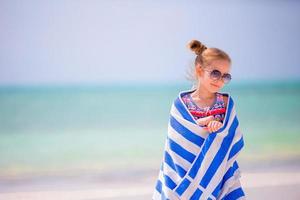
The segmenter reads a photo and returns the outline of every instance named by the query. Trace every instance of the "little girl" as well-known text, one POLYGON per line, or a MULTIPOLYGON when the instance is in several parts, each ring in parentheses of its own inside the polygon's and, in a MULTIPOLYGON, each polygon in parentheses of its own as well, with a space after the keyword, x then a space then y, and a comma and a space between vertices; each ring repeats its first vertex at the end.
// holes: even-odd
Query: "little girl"
POLYGON ((188 199, 193 200, 231 200, 244 199, 245 195, 239 180, 240 176, 239 167, 236 158, 244 144, 242 133, 239 128, 239 123, 236 114, 232 97, 227 93, 220 93, 219 90, 231 80, 230 69, 231 61, 228 55, 222 50, 215 48, 208 48, 200 42, 196 40, 192 40, 187 46, 196 53, 194 73, 197 81, 195 85, 196 88, 186 91, 180 92, 178 97, 173 102, 170 112, 170 118, 168 126, 168 132, 165 144, 163 159, 153 195, 152 200, 159 200, 167 199, 171 200, 188 199))
POLYGON ((229 56, 223 51, 219 49, 215 48, 208 48, 200 42, 196 40, 192 40, 187 46, 197 55, 195 61, 195 76, 198 81, 196 85, 198 87, 192 92, 188 93, 181 98, 199 125, 203 127, 211 133, 212 132, 216 131, 222 127, 222 123, 225 116, 228 98, 227 95, 217 92, 226 84, 231 80, 230 70, 231 60, 229 56))

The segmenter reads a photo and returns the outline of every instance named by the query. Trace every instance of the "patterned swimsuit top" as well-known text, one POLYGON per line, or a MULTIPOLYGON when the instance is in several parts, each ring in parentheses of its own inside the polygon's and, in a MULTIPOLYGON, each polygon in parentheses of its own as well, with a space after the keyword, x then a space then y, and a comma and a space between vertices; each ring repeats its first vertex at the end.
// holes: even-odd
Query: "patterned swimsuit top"
POLYGON ((191 96, 191 93, 188 93, 184 95, 183 94, 182 99, 188 109, 195 119, 196 120, 200 118, 212 115, 216 118, 214 119, 217 120, 221 122, 223 122, 225 115, 226 109, 223 97, 223 95, 219 93, 216 93, 216 97, 213 105, 209 107, 210 106, 208 106, 204 108, 199 107, 194 101, 191 96))

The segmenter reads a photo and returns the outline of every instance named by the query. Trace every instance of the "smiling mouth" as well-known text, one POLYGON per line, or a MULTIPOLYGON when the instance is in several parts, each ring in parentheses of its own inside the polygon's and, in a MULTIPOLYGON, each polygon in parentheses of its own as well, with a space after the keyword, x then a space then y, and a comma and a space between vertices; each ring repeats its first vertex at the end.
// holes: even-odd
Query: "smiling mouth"
POLYGON ((210 85, 213 85, 215 87, 220 87, 218 85, 212 84, 210 85))

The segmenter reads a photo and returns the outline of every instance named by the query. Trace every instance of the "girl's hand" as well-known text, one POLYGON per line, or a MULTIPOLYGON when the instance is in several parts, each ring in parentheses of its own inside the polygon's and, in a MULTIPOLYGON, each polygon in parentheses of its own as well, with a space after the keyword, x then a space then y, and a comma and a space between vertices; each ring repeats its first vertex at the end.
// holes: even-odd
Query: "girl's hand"
POLYGON ((214 116, 209 116, 201 118, 197 120, 196 120, 198 124, 202 126, 206 126, 208 123, 214 119, 214 116))
POLYGON ((207 130, 211 133, 212 132, 214 132, 218 130, 222 127, 223 124, 221 122, 214 120, 213 120, 209 122, 207 126, 207 130))

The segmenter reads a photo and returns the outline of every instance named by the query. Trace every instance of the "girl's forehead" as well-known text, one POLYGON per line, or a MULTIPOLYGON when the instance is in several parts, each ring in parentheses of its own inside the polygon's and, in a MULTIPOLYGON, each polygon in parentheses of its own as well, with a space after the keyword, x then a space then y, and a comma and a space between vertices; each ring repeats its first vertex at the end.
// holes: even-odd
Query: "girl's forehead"
POLYGON ((211 70, 212 70, 216 69, 222 72, 223 73, 229 73, 230 69, 230 63, 228 61, 224 61, 222 60, 220 61, 213 61, 206 67, 211 70))

